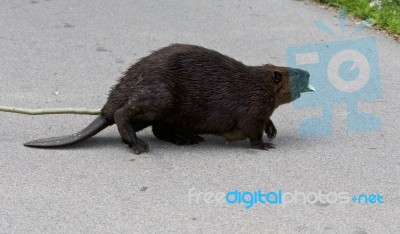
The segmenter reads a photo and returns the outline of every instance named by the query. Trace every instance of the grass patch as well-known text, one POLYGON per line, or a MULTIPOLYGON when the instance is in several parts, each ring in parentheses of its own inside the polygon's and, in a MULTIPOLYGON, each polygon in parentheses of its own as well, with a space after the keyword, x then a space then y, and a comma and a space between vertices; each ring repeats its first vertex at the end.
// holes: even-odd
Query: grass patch
POLYGON ((360 19, 364 20, 369 19, 371 20, 371 24, 380 28, 385 29, 390 32, 395 34, 400 35, 400 0, 381 0, 382 6, 380 10, 377 6, 371 7, 370 4, 371 0, 317 0, 318 2, 330 5, 330 6, 341 7, 345 8, 351 14, 360 19))

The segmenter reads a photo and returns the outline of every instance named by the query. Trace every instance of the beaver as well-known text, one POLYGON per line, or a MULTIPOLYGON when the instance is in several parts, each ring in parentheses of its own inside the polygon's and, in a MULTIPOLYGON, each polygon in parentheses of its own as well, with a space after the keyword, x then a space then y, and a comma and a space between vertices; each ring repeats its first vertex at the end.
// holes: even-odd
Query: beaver
POLYGON ((63 146, 79 142, 93 136, 107 127, 115 123, 123 141, 133 148, 134 152, 138 154, 149 151, 148 144, 139 138, 136 133, 145 128, 151 126, 153 134, 159 139, 179 145, 185 145, 198 144, 205 139, 200 134, 211 134, 224 136, 228 141, 250 139, 251 147, 266 150, 275 146, 262 140, 264 131, 269 139, 273 139, 277 135, 277 130, 270 118, 274 110, 279 106, 292 101, 300 97, 300 93, 310 91, 309 80, 309 73, 303 70, 269 64, 258 66, 248 66, 232 58, 215 51, 199 46, 183 44, 173 44, 160 49, 141 59, 127 70, 116 85, 112 87, 107 101, 101 110, 101 114, 90 124, 85 128, 77 133, 67 136, 55 137, 31 141, 23 145, 31 147, 52 147, 63 146))

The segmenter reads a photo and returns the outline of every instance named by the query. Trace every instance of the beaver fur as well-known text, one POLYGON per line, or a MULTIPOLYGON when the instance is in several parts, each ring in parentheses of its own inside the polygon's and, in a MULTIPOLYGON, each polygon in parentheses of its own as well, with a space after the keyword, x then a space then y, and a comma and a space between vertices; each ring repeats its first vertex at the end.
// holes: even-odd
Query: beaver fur
POLYGON ((200 46, 180 44, 173 44, 156 51, 141 59, 127 70, 116 85, 112 89, 99 117, 90 125, 79 133, 62 137, 50 138, 28 142, 25 146, 42 147, 52 147, 71 144, 88 138, 115 123, 123 140, 131 146, 136 154, 149 151, 148 144, 137 137, 135 133, 151 125, 155 136, 160 139, 180 145, 196 144, 204 140, 200 135, 205 134, 223 135, 227 140, 241 140, 249 138, 253 148, 266 149, 273 147, 271 143, 263 142, 262 138, 264 130, 269 138, 275 138, 277 131, 270 118, 274 110, 279 106, 300 97, 301 90, 308 86, 309 74, 303 70, 276 66, 269 64, 258 66, 248 66, 234 59, 215 51, 200 46))

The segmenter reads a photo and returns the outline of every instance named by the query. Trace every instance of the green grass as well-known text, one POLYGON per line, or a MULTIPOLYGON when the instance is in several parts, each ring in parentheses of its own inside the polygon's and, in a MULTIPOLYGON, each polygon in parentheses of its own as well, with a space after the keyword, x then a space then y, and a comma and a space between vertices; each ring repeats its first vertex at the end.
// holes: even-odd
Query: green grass
POLYGON ((322 3, 332 6, 345 8, 351 14, 363 20, 370 19, 372 24, 372 25, 385 29, 390 32, 395 34, 400 35, 400 0, 393 0, 390 3, 389 0, 382 0, 382 8, 380 9, 376 6, 371 8, 369 5, 371 1, 369 0, 316 0, 322 3))

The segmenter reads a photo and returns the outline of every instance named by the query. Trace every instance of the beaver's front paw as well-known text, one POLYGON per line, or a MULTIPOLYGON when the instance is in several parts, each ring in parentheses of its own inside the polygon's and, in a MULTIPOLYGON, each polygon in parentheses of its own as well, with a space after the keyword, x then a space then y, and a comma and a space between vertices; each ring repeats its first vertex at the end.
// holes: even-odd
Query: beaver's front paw
POLYGON ((277 130, 272 121, 270 119, 266 124, 265 129, 265 133, 266 133, 268 138, 270 139, 274 139, 275 138, 277 134, 277 130))

